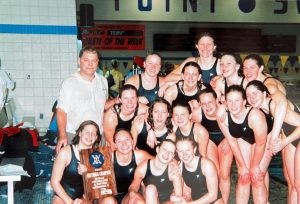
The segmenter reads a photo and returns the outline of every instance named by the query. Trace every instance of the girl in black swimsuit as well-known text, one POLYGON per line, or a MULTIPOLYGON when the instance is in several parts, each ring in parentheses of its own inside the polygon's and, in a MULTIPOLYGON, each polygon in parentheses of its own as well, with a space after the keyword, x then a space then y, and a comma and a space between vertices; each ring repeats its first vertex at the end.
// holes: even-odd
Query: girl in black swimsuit
MULTIPOLYGON (((83 196, 84 192, 83 187, 82 173, 86 171, 86 167, 84 165, 78 164, 80 160, 79 157, 79 151, 83 149, 97 148, 100 142, 101 137, 98 125, 93 121, 90 120, 82 122, 78 129, 70 145, 63 147, 60 151, 55 160, 53 167, 51 178, 51 185, 55 193, 53 198, 52 203, 56 204, 61 203, 81 203, 84 201, 83 196)), ((111 196, 103 199, 98 203, 117 203, 115 199, 111 196)))
MULTIPOLYGON (((251 106, 258 108, 262 110, 266 116, 269 132, 272 132, 268 138, 270 140, 269 145, 270 151, 275 154, 282 150, 282 156, 284 167, 286 171, 285 175, 289 188, 288 199, 288 203, 291 203, 297 199, 296 186, 297 180, 295 179, 300 177, 300 173, 299 168, 295 163, 300 156, 299 154, 296 154, 297 150, 300 139, 300 112, 297 106, 288 101, 288 106, 284 107, 285 103, 277 102, 282 101, 277 98, 285 98, 284 96, 277 94, 270 95, 266 86, 260 81, 254 80, 249 83, 246 88, 247 98, 248 101, 251 106), (281 127, 282 128, 281 137, 280 135, 281 127)), ((300 195, 298 193, 298 198, 300 195)))
POLYGON ((250 186, 252 183, 252 191, 254 203, 267 203, 268 197, 267 189, 264 181, 266 172, 270 161, 270 159, 266 159, 266 153, 265 149, 267 140, 267 126, 264 114, 259 110, 255 108, 246 107, 246 95, 244 89, 238 85, 231 85, 225 94, 225 99, 228 110, 228 114, 226 114, 225 120, 219 120, 219 126, 229 143, 237 164, 239 177, 238 180, 236 192, 236 203, 248 203, 250 194, 250 186))
POLYGON ((239 85, 243 87, 245 79, 242 69, 242 60, 240 56, 234 53, 224 53, 220 59, 220 68, 222 76, 217 79, 216 81, 216 85, 214 89, 217 95, 220 102, 222 102, 225 100, 224 97, 225 93, 229 86, 234 85, 239 85))
POLYGON ((144 104, 138 103, 138 99, 137 90, 133 85, 128 84, 124 85, 120 91, 120 103, 115 105, 111 108, 105 112, 104 117, 104 126, 103 124, 105 138, 112 150, 114 150, 115 146, 113 140, 113 136, 116 130, 122 128, 120 129, 125 129, 130 131, 132 123, 136 116, 141 115, 146 113, 148 107, 144 104))
MULTIPOLYGON (((137 166, 139 164, 143 161, 152 158, 148 153, 142 150, 133 150, 133 140, 132 136, 128 130, 120 129, 115 132, 114 138, 114 142, 116 145, 116 151, 113 152, 113 162, 118 194, 116 196, 118 203, 121 204, 122 200, 124 204, 128 201, 129 197, 128 193, 128 189, 134 177, 134 173, 137 166)), ((142 196, 136 196, 135 198, 136 202, 143 200, 142 196)))
POLYGON ((222 195, 223 200, 225 204, 228 203, 230 192, 230 175, 231 167, 233 159, 233 155, 230 147, 227 140, 220 129, 217 121, 218 103, 217 96, 215 92, 210 88, 205 88, 200 93, 199 100, 201 107, 199 111, 197 111, 198 119, 203 126, 208 130, 209 134, 209 140, 207 153, 207 157, 213 161, 216 166, 219 177, 219 184, 222 195))
MULTIPOLYGON (((193 140, 187 137, 182 137, 176 141, 176 150, 181 162, 181 171, 185 186, 189 187, 191 190, 191 197, 194 202, 200 201, 204 203, 216 203, 217 198, 218 194, 218 178, 217 171, 213 162, 206 158, 199 156, 195 156, 196 148, 195 144, 193 140)), ((184 199, 183 197, 179 199, 184 199)))
POLYGON ((133 136, 136 147, 145 151, 154 156, 156 155, 156 147, 160 145, 162 142, 168 138, 175 141, 175 136, 172 132, 173 126, 171 120, 171 106, 164 98, 159 98, 154 101, 151 104, 148 111, 148 117, 143 118, 135 120, 132 125, 131 132, 133 136))
POLYGON ((198 151, 197 149, 197 154, 200 153, 200 155, 205 157, 207 153, 207 148, 209 140, 209 136, 208 132, 205 127, 203 127, 200 123, 191 121, 191 108, 188 103, 187 105, 185 102, 178 101, 177 103, 173 105, 173 109, 172 116, 176 138, 183 137, 189 137, 197 143, 198 151))
POLYGON ((185 64, 192 61, 197 63, 200 67, 202 71, 202 81, 205 85, 206 87, 210 85, 214 78, 216 76, 220 74, 220 69, 219 62, 220 64, 218 57, 214 56, 217 46, 214 38, 210 33, 204 32, 206 33, 202 33, 198 36, 197 37, 195 42, 195 46, 200 56, 196 57, 190 57, 186 59, 182 62, 180 66, 175 69, 169 74, 167 75, 166 80, 167 81, 177 81, 181 79, 181 73, 183 68, 185 64))

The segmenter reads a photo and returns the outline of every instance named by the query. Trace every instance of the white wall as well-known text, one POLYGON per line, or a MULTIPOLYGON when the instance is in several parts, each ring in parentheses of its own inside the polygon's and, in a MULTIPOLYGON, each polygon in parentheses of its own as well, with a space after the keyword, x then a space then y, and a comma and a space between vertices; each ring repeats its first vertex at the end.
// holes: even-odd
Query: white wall
POLYGON ((14 81, 16 81, 16 87, 14 91, 10 93, 10 97, 14 98, 17 107, 16 114, 20 122, 24 116, 35 116, 37 127, 48 127, 52 113, 51 109, 53 104, 57 98, 60 85, 63 80, 76 70, 77 66, 76 62, 77 54, 77 38, 76 33, 67 31, 66 32, 60 27, 55 28, 50 26, 67 26, 66 29, 76 30, 76 11, 75 0, 6 0, 0 2, 0 56, 2 63, 2 69, 8 72, 14 81), (43 114, 43 119, 40 119, 40 114, 43 114), (44 27, 32 26, 34 25, 40 25, 44 27), (50 34, 54 32, 59 34, 50 34))

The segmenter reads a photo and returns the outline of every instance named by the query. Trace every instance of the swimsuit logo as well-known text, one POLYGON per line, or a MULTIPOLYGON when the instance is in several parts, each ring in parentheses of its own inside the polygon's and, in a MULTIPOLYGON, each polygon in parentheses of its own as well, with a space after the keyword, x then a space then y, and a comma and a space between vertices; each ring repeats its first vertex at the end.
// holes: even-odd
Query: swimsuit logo
POLYGON ((160 182, 161 182, 161 183, 165 181, 165 179, 163 177, 160 182))
POLYGON ((211 73, 210 72, 210 76, 213 76, 215 74, 211 73))
POLYGON ((244 127, 243 130, 245 132, 247 128, 248 127, 244 127))
POLYGON ((104 163, 104 158, 103 154, 99 153, 101 152, 95 151, 94 152, 90 154, 89 159, 90 164, 95 168, 100 168, 104 163))
POLYGON ((197 178, 201 177, 199 176, 201 175, 196 175, 197 178))
POLYGON ((130 174, 133 170, 133 168, 130 168, 129 171, 130 174))

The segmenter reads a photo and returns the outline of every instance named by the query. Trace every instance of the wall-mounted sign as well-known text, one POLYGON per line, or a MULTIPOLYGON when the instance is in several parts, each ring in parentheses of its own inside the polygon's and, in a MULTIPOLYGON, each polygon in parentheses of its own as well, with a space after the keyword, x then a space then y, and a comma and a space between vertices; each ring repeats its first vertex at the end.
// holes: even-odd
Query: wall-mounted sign
POLYGON ((88 3, 93 4, 95 13, 94 18, 96 20, 103 21, 107 20, 122 21, 162 21, 185 22, 225 22, 248 23, 252 22, 259 23, 300 23, 300 0, 77 0, 77 10, 79 10, 79 5, 83 3, 88 3))
POLYGON ((98 49, 103 50, 145 50, 145 25, 134 25, 112 24, 95 24, 95 27, 89 28, 80 28, 81 38, 82 36, 82 42, 83 46, 92 46, 98 49))

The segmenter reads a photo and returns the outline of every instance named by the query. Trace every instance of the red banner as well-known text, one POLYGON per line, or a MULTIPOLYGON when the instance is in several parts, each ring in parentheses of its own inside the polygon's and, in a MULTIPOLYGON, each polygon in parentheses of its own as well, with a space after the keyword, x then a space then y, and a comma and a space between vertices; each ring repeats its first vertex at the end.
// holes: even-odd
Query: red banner
POLYGON ((145 50, 145 25, 127 25, 113 24, 105 25, 95 24, 95 26, 91 28, 81 28, 82 42, 83 46, 92 46, 97 49, 104 50, 145 50))

